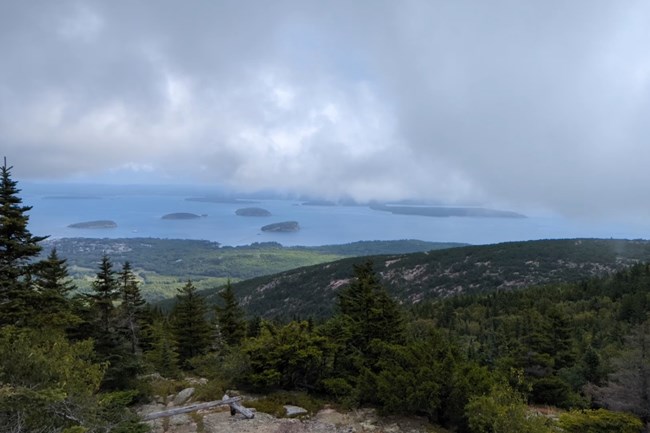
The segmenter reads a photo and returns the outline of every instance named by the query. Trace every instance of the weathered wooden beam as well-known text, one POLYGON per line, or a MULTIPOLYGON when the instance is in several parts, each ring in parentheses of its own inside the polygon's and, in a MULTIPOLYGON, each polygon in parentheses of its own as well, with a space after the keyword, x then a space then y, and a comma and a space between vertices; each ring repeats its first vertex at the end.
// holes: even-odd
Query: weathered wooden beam
POLYGON ((237 406, 247 411, 249 410, 238 404, 241 399, 240 397, 229 398, 227 395, 221 400, 194 404, 182 407, 179 407, 163 411, 151 413, 143 416, 142 419, 146 421, 164 417, 168 417, 180 414, 192 412, 199 410, 212 408, 213 407, 224 405, 228 405, 232 407, 237 406))
MULTIPOLYGON (((237 398, 237 401, 229 404, 231 412, 231 415, 234 415, 236 411, 244 415, 248 419, 254 419, 255 413, 250 409, 246 408, 239 403, 240 398, 237 398)), ((225 393, 221 400, 223 401, 230 400, 229 396, 225 393)))

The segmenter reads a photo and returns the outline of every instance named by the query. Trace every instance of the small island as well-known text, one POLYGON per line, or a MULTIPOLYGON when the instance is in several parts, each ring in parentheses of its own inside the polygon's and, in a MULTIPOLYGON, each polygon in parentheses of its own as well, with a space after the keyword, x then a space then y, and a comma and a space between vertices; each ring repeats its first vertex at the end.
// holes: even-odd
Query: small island
POLYGON ((262 227, 261 230, 265 232, 279 232, 283 233, 294 232, 301 230, 298 222, 294 221, 286 221, 284 222, 274 223, 262 227))
POLYGON ((95 221, 91 221, 75 223, 68 226, 69 228, 82 229, 105 229, 116 228, 117 224, 113 221, 109 220, 97 220, 95 221))
POLYGON ((196 215, 198 214, 179 212, 181 213, 172 213, 162 216, 162 219, 169 220, 181 220, 196 219, 207 216, 208 215, 196 215))
POLYGON ((257 207, 250 207, 246 208, 241 208, 236 210, 235 214, 239 216, 262 217, 271 216, 271 212, 265 209, 257 207))
POLYGON ((335 206, 338 204, 334 202, 327 200, 312 200, 301 203, 304 206, 335 206))
POLYGON ((207 197, 190 197, 185 199, 186 201, 203 202, 209 203, 230 204, 255 204, 259 203, 258 201, 243 199, 239 199, 231 197, 223 196, 211 196, 207 197))

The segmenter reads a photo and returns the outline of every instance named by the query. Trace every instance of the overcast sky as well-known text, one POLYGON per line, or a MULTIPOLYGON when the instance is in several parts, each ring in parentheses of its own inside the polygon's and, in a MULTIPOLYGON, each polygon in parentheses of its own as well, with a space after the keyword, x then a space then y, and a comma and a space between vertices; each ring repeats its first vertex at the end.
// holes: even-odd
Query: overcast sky
POLYGON ((58 180, 101 179, 173 183, 177 181, 222 184, 244 191, 274 188, 290 192, 365 199, 423 198, 454 203, 478 203, 515 209, 542 208, 570 215, 609 215, 616 212, 650 218, 650 4, 646 1, 530 1, 436 0, 392 1, 206 1, 42 1, 3 1, 0 5, 0 153, 8 158, 17 180, 58 180))

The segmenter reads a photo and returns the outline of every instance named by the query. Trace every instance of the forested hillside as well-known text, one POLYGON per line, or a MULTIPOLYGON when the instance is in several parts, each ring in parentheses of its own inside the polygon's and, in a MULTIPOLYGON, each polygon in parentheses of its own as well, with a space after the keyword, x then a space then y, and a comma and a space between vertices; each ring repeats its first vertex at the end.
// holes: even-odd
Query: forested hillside
POLYGON ((381 241, 365 241, 339 245, 329 245, 314 247, 285 247, 276 243, 258 243, 236 247, 222 246, 215 242, 196 240, 142 238, 109 239, 64 238, 44 240, 41 257, 45 257, 55 248, 61 256, 66 257, 72 279, 80 290, 90 290, 96 267, 103 255, 109 256, 113 261, 120 262, 128 261, 134 264, 133 272, 140 279, 143 296, 151 301, 175 297, 177 285, 191 278, 198 289, 221 287, 228 279, 235 282, 264 275, 274 274, 291 269, 333 261, 346 257, 380 254, 401 254, 462 246, 464 244, 428 242, 413 240, 381 241))
MULTIPOLYGON (((650 242, 643 240, 570 239, 517 242, 478 246, 471 246, 420 253, 380 256, 358 259, 350 258, 331 263, 298 269, 271 276, 252 279, 236 284, 235 289, 249 312, 267 317, 281 316, 288 317, 326 317, 332 314, 337 290, 349 281, 349 268, 363 260, 372 260, 383 284, 393 296, 406 306, 427 300, 461 295, 513 290, 536 285, 577 281, 590 277, 607 275, 636 263, 650 260, 650 242)), ((214 291, 205 291, 207 299, 214 299, 214 291)))

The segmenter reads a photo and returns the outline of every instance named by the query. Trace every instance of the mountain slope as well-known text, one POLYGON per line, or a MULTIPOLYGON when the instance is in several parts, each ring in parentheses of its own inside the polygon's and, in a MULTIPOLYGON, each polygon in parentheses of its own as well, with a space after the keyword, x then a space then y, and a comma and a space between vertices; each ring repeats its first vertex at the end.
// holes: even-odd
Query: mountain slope
MULTIPOLYGON (((270 276, 256 278, 238 283, 233 287, 249 313, 269 317, 315 316, 324 317, 332 314, 338 289, 349 281, 353 265, 371 259, 383 283, 392 295, 405 304, 412 304, 427 299, 522 288, 528 286, 576 281, 595 276, 605 275, 635 263, 650 261, 650 242, 643 240, 572 239, 517 242, 480 246, 470 246, 422 253, 349 258, 330 263, 301 268, 270 276)), ((211 302, 215 302, 217 289, 202 292, 211 302)))
POLYGON ((276 243, 257 243, 236 247, 222 246, 214 242, 195 240, 140 238, 112 239, 64 238, 44 241, 42 257, 46 257, 52 248, 56 248, 60 256, 66 258, 74 283, 82 290, 88 290, 97 270, 97 266, 104 254, 108 255, 118 270, 125 261, 130 262, 142 284, 142 292, 150 301, 168 297, 174 297, 177 289, 189 279, 199 288, 219 287, 229 279, 235 281, 273 274, 295 268, 329 262, 346 257, 374 254, 398 254, 454 247, 464 244, 428 242, 416 240, 376 241, 365 241, 339 245, 327 245, 315 247, 285 247, 276 243))

